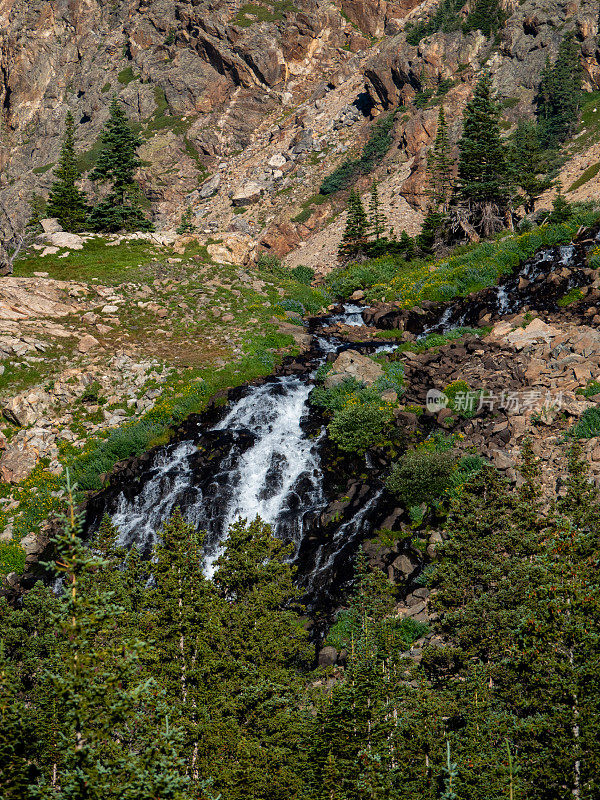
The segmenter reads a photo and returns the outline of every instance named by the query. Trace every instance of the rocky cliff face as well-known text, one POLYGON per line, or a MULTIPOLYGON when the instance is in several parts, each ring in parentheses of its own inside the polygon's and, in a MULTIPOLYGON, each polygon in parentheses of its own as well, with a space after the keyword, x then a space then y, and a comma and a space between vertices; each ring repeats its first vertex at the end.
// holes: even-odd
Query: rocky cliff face
POLYGON ((415 47, 406 43, 405 23, 425 16, 436 2, 343 0, 338 7, 324 0, 283 0, 239 6, 236 0, 196 0, 174 3, 161 0, 0 0, 0 107, 2 115, 0 199, 13 220, 25 220, 32 195, 47 193, 58 156, 65 112, 70 109, 79 123, 78 134, 84 170, 93 164, 95 141, 107 117, 109 100, 116 94, 143 135, 141 179, 159 227, 172 228, 189 204, 207 234, 239 228, 270 249, 299 263, 327 264, 336 248, 341 221, 335 201, 304 208, 302 204, 317 191, 322 177, 363 142, 370 118, 404 104, 408 113, 398 115, 393 132, 395 144, 376 174, 392 225, 417 231, 424 205, 424 153, 436 131, 437 108, 416 109, 412 102, 417 93, 450 81, 444 104, 458 136, 461 111, 470 94, 476 73, 485 64, 491 71, 509 123, 532 112, 532 102, 545 59, 554 55, 565 31, 574 28, 581 43, 586 89, 596 88, 599 80, 597 4, 591 0, 526 0, 522 4, 507 0, 508 21, 496 40, 488 40, 480 33, 434 33, 415 47))

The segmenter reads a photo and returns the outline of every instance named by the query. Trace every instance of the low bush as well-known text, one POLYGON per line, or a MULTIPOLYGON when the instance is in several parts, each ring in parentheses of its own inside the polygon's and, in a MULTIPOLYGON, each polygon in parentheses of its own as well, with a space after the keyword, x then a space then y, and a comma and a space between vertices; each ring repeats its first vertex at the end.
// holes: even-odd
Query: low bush
POLYGON ((372 172, 374 167, 387 153, 393 142, 390 132, 394 121, 394 114, 388 116, 375 122, 371 129, 369 138, 364 147, 360 157, 352 160, 348 159, 341 164, 328 176, 323 181, 319 190, 321 195, 329 195, 351 186, 359 174, 368 174, 372 172))
POLYGON ((348 378, 335 386, 328 388, 318 385, 311 391, 310 400, 312 404, 320 407, 331 413, 340 410, 345 407, 353 396, 365 386, 355 378, 348 378))
POLYGON ((386 482, 387 489, 402 501, 406 508, 424 503, 428 504, 440 498, 450 483, 450 477, 456 461, 455 457, 449 452, 410 451, 394 466, 391 473, 386 482))
POLYGON ((472 455, 466 455, 461 458, 456 465, 456 467, 451 474, 449 484, 451 491, 455 492, 483 469, 487 462, 479 455, 474 454, 472 455))
POLYGON ((300 283, 305 284, 310 286, 315 277, 314 270, 306 266, 298 265, 290 270, 290 274, 292 278, 300 283))
POLYGON ((328 427, 329 436, 342 451, 364 454, 366 450, 381 443, 385 429, 392 419, 392 412, 390 407, 384 404, 367 403, 363 404, 350 404, 335 413, 328 427))
POLYGON ((580 387, 576 390, 576 394, 585 396, 586 397, 592 397, 596 395, 600 394, 600 382, 594 379, 588 382, 587 386, 584 388, 580 387))
POLYGON ((390 389, 395 390, 399 397, 404 391, 404 367, 402 362, 399 361, 383 362, 381 365, 384 370, 384 376, 378 379, 376 383, 376 388, 381 392, 390 389))
POLYGON ((594 407, 588 409, 582 414, 577 423, 570 428, 567 434, 570 438, 581 439, 593 438, 600 435, 600 408, 594 407))

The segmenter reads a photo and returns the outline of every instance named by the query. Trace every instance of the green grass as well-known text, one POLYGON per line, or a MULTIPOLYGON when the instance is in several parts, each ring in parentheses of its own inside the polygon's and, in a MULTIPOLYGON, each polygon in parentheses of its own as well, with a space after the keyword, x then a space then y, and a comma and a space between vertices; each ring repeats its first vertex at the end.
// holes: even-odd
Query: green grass
POLYGON ((154 96, 157 107, 142 133, 144 137, 149 138, 162 131, 169 130, 175 134, 184 136, 195 120, 195 116, 190 116, 185 119, 180 116, 168 114, 169 107, 164 90, 160 87, 154 86, 154 96))
POLYGON ((582 414, 577 423, 572 426, 567 433, 567 437, 578 439, 586 439, 596 437, 600 435, 600 408, 594 407, 588 409, 582 414))
POLYGON ((129 66, 118 73, 117 79, 119 83, 126 86, 130 83, 135 80, 139 80, 140 75, 135 75, 131 66, 129 66))
POLYGON ((23 360, 11 359, 3 363, 4 371, 0 378, 0 396, 9 393, 13 395, 30 388, 43 382, 48 373, 48 366, 54 363, 61 352, 57 347, 50 347, 43 353, 35 354, 39 357, 43 356, 43 362, 30 364, 23 360))
POLYGON ((307 221, 311 215, 315 207, 323 204, 329 200, 328 196, 321 194, 311 195, 306 201, 304 201, 301 205, 302 210, 292 220, 292 222, 303 223, 307 221))
POLYGON ((11 572, 21 573, 25 565, 25 553, 18 543, 14 542, 0 542, 0 571, 4 574, 11 572))
POLYGON ((583 100, 581 112, 581 120, 578 131, 578 136, 569 143, 568 149, 577 152, 583 151, 596 142, 600 131, 600 92, 591 92, 583 95, 583 100))
POLYGON ((589 166, 581 175, 577 180, 573 182, 566 192, 572 192, 576 190, 592 179, 597 175, 600 170, 600 162, 589 166))
MULTIPOLYGON (((421 340, 413 342, 404 342, 398 345, 396 352, 405 352, 420 353, 432 349, 441 347, 453 341, 459 340, 468 335, 475 335, 479 337, 486 336, 490 331, 490 327, 479 328, 461 327, 452 330, 445 334, 430 334, 421 340)), ((379 331, 376 335, 380 338, 388 338, 388 334, 395 334, 402 336, 404 332, 398 331, 379 331)))
POLYGON ((408 263, 391 256, 385 256, 358 264, 352 264, 342 270, 336 270, 328 276, 327 283, 336 296, 345 298, 358 288, 365 290, 368 302, 397 300, 402 308, 410 308, 424 301, 446 302, 458 297, 465 296, 496 284, 502 275, 511 273, 523 262, 541 248, 568 243, 576 233, 580 226, 590 226, 598 219, 598 211, 576 206, 573 218, 566 223, 540 226, 527 233, 501 235, 495 239, 457 248, 450 256, 434 261, 415 261, 408 263))
POLYGON ((288 0, 275 0, 275 2, 266 4, 252 3, 248 3, 242 6, 232 21, 233 24, 242 27, 248 27, 255 23, 264 22, 274 22, 282 19, 286 11, 293 12, 298 12, 299 10, 293 3, 288 0))
POLYGON ((153 257, 163 257, 167 253, 146 241, 138 241, 124 242, 116 246, 107 246, 102 237, 96 237, 84 243, 82 250, 72 252, 68 258, 60 258, 56 255, 47 256, 42 259, 37 255, 29 255, 18 261, 15 267, 15 276, 32 276, 34 272, 43 269, 53 279, 88 281, 95 279, 100 283, 107 285, 117 285, 125 281, 132 281, 141 276, 140 265, 147 262, 153 257))
POLYGON ((44 174, 51 170, 54 166, 56 162, 51 162, 53 163, 45 164, 47 165, 37 167, 32 170, 33 173, 39 175, 44 174))
POLYGON ((580 287, 574 287, 566 294, 558 300, 558 306, 563 307, 573 304, 577 302, 582 299, 583 293, 580 287))

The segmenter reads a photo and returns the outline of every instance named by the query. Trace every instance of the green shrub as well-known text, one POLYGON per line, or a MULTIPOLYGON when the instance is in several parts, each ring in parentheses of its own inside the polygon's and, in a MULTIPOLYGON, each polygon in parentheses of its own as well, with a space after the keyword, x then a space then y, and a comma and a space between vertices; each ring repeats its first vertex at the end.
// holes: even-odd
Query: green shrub
POLYGON ((592 438, 600 435, 600 408, 594 407, 588 409, 582 414, 577 423, 569 429, 568 434, 571 438, 580 439, 592 438))
POLYGON ((362 454, 371 447, 381 443, 386 426, 392 421, 392 410, 384 405, 378 405, 371 403, 348 405, 336 412, 328 427, 329 436, 342 451, 362 454))
POLYGON ((312 404, 323 408, 331 413, 340 410, 346 406, 352 396, 356 394, 365 385, 354 378, 349 378, 336 385, 328 389, 323 386, 316 386, 312 391, 310 395, 310 401, 312 404))
POLYGON ((458 462, 450 477, 449 486, 454 491, 466 483, 483 469, 487 462, 480 455, 464 455, 458 462))
POLYGON ((419 451, 410 451, 394 466, 390 475, 386 482, 386 486, 390 492, 400 499, 407 508, 425 503, 430 503, 441 497, 450 483, 450 478, 455 462, 455 458, 451 453, 419 451))
POLYGON ((400 396, 404 391, 404 367, 402 362, 397 361, 385 362, 381 365, 384 370, 384 376, 379 378, 376 383, 376 387, 380 392, 389 389, 393 389, 400 396))
POLYGON ((351 186, 359 174, 369 174, 377 163, 382 160, 390 148, 393 142, 390 132, 394 121, 394 113, 375 122, 371 129, 369 137, 359 158, 345 161, 341 164, 328 176, 324 179, 319 190, 321 195, 328 195, 351 186))
POLYGON ((302 265, 298 265, 290 270, 290 274, 292 278, 300 283, 310 286, 315 277, 314 270, 306 266, 302 265))
POLYGON ((326 277, 327 284, 337 297, 347 298, 356 290, 369 288, 377 284, 384 284, 392 280, 408 263, 402 259, 388 256, 384 256, 362 263, 352 263, 343 269, 334 270, 326 277))
MULTIPOLYGON (((408 618, 402 619, 388 618, 384 630, 388 647, 392 646, 401 650, 406 650, 417 640, 430 631, 427 624, 408 618)), ((356 642, 361 636, 361 622, 354 610, 342 610, 338 614, 335 622, 330 629, 324 644, 335 647, 338 652, 344 649, 349 651, 353 641, 356 642)))
POLYGON ((86 387, 83 393, 80 398, 81 403, 97 403, 99 399, 100 394, 102 387, 98 380, 94 380, 90 385, 86 387))
POLYGON ((600 382, 594 379, 588 382, 587 386, 584 388, 580 387, 576 390, 576 394, 585 396, 586 398, 594 396, 600 393, 600 382))

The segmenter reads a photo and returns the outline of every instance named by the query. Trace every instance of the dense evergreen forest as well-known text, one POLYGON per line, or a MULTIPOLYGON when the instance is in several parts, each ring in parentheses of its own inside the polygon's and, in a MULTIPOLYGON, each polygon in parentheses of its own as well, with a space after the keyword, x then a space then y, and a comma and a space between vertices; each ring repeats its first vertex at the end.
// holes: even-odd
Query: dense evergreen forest
POLYGON ((420 662, 406 657, 404 634, 393 614, 393 587, 382 572, 368 568, 366 558, 358 556, 354 594, 342 619, 347 652, 344 667, 315 669, 315 651, 284 546, 259 519, 234 525, 212 581, 203 573, 202 540, 178 513, 166 524, 151 560, 142 560, 137 549, 119 550, 111 523, 106 518, 91 548, 82 544, 78 517, 72 512, 56 540, 56 556, 51 565, 63 587, 57 594, 39 583, 17 610, 2 603, 0 767, 3 798, 180 798, 278 800, 399 800, 599 797, 600 651, 599 567, 600 497, 589 481, 578 444, 569 447, 563 497, 548 509, 542 507, 535 456, 527 442, 522 453, 520 489, 512 489, 491 466, 482 470, 453 495, 439 556, 423 577, 432 590, 437 644, 424 648, 420 662))

